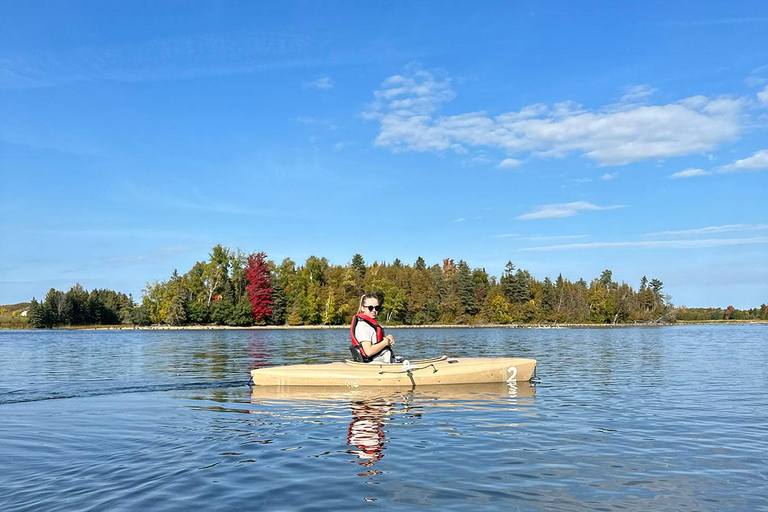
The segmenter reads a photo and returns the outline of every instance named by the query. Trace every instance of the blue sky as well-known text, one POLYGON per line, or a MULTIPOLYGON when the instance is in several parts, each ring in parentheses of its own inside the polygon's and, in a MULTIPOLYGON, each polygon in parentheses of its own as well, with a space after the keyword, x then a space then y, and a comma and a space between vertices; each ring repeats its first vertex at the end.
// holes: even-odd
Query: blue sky
POLYGON ((642 275, 662 280, 675 305, 755 307, 768 299, 768 6, 763 0, 736 2, 397 2, 2 2, 0 15, 0 304, 42 298, 50 287, 112 288, 140 297, 145 283, 187 270, 216 244, 266 253, 277 262, 288 256, 300 263, 313 254, 343 265, 360 252, 367 262, 460 259, 498 276, 509 259, 537 277, 593 278, 610 268, 615 279, 637 287, 642 275))

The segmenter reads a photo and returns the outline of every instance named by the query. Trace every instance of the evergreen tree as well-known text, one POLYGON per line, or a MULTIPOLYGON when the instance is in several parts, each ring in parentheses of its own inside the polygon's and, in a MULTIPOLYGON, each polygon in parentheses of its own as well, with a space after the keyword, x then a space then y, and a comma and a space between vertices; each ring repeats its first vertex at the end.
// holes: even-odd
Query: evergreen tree
POLYGON ((51 326, 49 320, 46 316, 45 306, 33 298, 31 301, 28 316, 29 322, 32 327, 39 328, 50 328, 51 326))
POLYGON ((460 308, 460 312, 465 318, 473 316, 477 313, 475 298, 475 290, 471 271, 467 263, 462 260, 460 260, 457 268, 458 272, 456 280, 456 285, 460 308))
POLYGON ((253 325, 253 317, 252 304, 247 295, 243 295, 237 302, 232 309, 231 315, 227 320, 227 325, 234 326, 248 326, 253 325))
POLYGON ((556 306, 557 296, 555 287, 549 277, 545 277, 542 287, 541 308, 543 318, 549 319, 556 306))
POLYGON ((230 320, 233 316, 235 308, 234 292, 230 284, 225 282, 223 293, 215 297, 212 309, 211 318, 217 325, 227 325, 230 320))
POLYGON ((90 323, 87 313, 88 292, 83 289, 81 285, 75 284, 65 295, 65 301, 67 302, 66 309, 69 315, 68 323, 72 325, 83 325, 90 323))
POLYGON ((354 255, 351 262, 351 266, 353 270, 357 273, 361 281, 365 277, 366 269, 366 264, 362 256, 359 253, 354 255))
POLYGON ((270 321, 271 325, 284 325, 286 322, 286 318, 287 302, 285 294, 279 280, 273 278, 272 302, 272 315, 270 321))

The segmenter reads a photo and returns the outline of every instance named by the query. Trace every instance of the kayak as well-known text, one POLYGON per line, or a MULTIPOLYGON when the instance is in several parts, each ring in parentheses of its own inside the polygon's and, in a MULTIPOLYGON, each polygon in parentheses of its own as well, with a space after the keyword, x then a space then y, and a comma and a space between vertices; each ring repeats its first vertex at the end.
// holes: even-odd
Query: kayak
POLYGON ((351 361, 336 362, 323 364, 302 364, 255 369, 251 371, 251 381, 254 386, 328 386, 354 388, 366 386, 389 387, 408 387, 437 385, 528 382, 533 376, 537 360, 521 358, 454 358, 442 357, 398 363, 363 363, 351 361))
POLYGON ((436 403, 441 404, 447 401, 462 401, 485 400, 504 396, 516 398, 535 398, 535 387, 531 382, 496 383, 443 385, 427 385, 412 389, 410 384, 402 388, 390 386, 382 388, 367 386, 354 388, 335 386, 252 386, 251 391, 251 400, 255 403, 273 400, 314 401, 323 400, 359 402, 364 403, 377 403, 382 400, 400 402, 409 398, 436 399, 436 403))

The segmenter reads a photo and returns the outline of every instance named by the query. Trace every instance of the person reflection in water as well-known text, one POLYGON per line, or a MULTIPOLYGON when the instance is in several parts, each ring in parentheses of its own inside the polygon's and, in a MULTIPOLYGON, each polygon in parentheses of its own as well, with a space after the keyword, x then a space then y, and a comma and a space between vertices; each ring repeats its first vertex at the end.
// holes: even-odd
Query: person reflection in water
MULTIPOLYGON (((358 448, 347 452, 357 456, 359 465, 369 467, 382 458, 386 440, 384 428, 386 421, 390 418, 393 408, 393 403, 383 398, 379 398, 372 400, 360 400, 351 402, 352 420, 348 429, 348 445, 358 448)), ((360 475, 366 476, 367 472, 360 475)))

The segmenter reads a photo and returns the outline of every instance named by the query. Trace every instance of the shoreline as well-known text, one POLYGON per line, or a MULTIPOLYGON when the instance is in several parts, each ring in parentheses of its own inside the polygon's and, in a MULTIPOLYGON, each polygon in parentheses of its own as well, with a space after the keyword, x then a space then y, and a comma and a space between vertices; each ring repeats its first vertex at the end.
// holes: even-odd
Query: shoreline
MULTIPOLYGON (((397 324, 381 325, 386 329, 558 329, 597 329, 652 328, 694 325, 768 325, 768 320, 703 320, 699 321, 679 321, 672 323, 597 324, 581 323, 524 323, 502 324, 454 324, 415 325, 397 324)), ((103 325, 63 326, 40 330, 131 330, 154 331, 217 330, 346 330, 350 327, 346 325, 275 325, 253 326, 235 326, 197 324, 181 326, 159 325, 140 326, 136 325, 103 325)), ((27 325, 23 326, 6 326, 0 325, 0 330, 39 330, 27 325)))
MULTIPOLYGON (((449 324, 419 325, 407 325, 403 324, 383 325, 387 329, 539 329, 594 329, 633 328, 637 327, 646 328, 653 328, 690 325, 768 325, 768 320, 717 320, 715 321, 679 321, 675 323, 653 324, 644 323, 632 324, 598 324, 576 323, 549 324, 537 323, 453 325, 449 324)), ((138 326, 124 325, 70 327, 61 327, 56 329, 85 330, 134 330, 157 331, 194 330, 346 330, 350 328, 345 325, 300 325, 296 326, 288 325, 244 326, 198 325, 175 326, 165 325, 138 326)))

